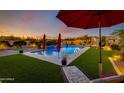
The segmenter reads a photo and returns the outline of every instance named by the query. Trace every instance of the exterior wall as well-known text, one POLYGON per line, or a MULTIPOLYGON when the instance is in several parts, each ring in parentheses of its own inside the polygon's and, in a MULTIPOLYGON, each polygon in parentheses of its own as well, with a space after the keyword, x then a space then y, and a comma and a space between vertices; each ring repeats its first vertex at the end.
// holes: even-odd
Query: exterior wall
POLYGON ((79 39, 75 40, 70 40, 66 41, 68 40, 63 41, 63 44, 67 45, 66 44, 72 45, 70 44, 74 45, 72 44, 77 45, 82 45, 83 44, 83 40, 77 40, 79 39))
MULTIPOLYGON (((116 36, 106 36, 106 39, 107 43, 111 44, 109 45, 116 44, 118 45, 120 40, 120 38, 116 36)), ((91 41, 92 45, 97 46, 99 45, 99 38, 92 38, 91 41)))
MULTIPOLYGON (((120 40, 120 38, 116 36, 106 36, 106 39, 107 43, 111 44, 109 45, 116 44, 118 45, 120 40)), ((75 40, 67 40, 63 41, 63 44, 71 44, 78 45, 85 44, 83 43, 87 40, 82 40, 79 39, 75 40)), ((91 46, 99 46, 99 37, 92 37, 91 40, 91 46)))

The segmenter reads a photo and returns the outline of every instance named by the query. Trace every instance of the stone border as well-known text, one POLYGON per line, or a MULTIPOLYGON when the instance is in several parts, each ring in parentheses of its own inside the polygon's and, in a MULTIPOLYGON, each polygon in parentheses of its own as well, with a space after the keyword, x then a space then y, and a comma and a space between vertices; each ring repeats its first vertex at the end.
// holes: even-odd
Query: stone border
POLYGON ((114 62, 110 56, 109 59, 115 70, 118 75, 123 75, 117 66, 114 62))
MULTIPOLYGON (((23 54, 27 56, 33 57, 38 59, 50 62, 61 66, 61 59, 60 59, 53 57, 47 57, 43 55, 36 54, 29 52, 24 52, 23 54)), ((74 54, 73 54, 68 57, 67 58, 67 65, 68 65, 82 54, 87 51, 90 47, 85 47, 81 49, 74 54)))

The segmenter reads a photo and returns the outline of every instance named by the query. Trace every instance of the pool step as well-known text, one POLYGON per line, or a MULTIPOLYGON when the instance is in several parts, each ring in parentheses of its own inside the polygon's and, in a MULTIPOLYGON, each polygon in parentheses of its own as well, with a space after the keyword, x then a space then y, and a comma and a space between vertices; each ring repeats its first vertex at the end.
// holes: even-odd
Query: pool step
POLYGON ((90 79, 81 71, 75 66, 66 66, 62 67, 62 69, 63 75, 66 81, 70 83, 89 83, 90 81, 90 79))

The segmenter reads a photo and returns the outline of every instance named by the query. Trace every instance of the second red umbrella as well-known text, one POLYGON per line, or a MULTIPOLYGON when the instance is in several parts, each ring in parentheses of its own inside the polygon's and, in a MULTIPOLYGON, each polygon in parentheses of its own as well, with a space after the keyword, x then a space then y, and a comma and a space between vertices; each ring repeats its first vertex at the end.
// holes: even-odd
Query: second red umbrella
POLYGON ((45 50, 46 46, 46 35, 44 33, 42 41, 42 46, 43 52, 45 50))
POLYGON ((60 32, 58 37, 57 44, 57 50, 59 54, 61 47, 61 36, 60 32))

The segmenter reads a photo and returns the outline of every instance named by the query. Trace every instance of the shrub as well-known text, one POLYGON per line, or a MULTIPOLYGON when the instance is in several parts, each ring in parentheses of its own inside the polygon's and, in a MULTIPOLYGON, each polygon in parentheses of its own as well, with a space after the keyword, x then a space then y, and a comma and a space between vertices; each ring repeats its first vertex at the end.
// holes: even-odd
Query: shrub
POLYGON ((13 44, 13 46, 19 47, 19 48, 26 45, 27 43, 24 41, 15 41, 13 44))
POLYGON ((57 45, 57 41, 55 40, 48 40, 50 41, 46 41, 46 45, 50 46, 51 45, 57 45))
POLYGON ((0 50, 8 49, 8 46, 4 44, 1 44, 0 42, 0 50))
POLYGON ((10 43, 7 41, 0 41, 0 44, 2 44, 8 47, 11 47, 10 43))
POLYGON ((38 40, 37 44, 36 44, 38 49, 41 49, 41 42, 39 41, 38 40))
POLYGON ((112 44, 111 46, 112 50, 120 50, 120 49, 119 45, 115 44, 112 44))

